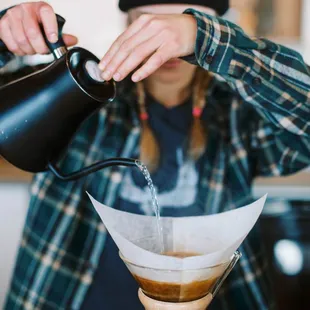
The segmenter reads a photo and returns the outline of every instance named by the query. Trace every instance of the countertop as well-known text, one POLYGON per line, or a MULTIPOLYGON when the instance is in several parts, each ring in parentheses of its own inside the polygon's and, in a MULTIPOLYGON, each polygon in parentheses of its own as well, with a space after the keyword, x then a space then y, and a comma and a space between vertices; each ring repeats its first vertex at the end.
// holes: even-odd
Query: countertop
POLYGON ((259 197, 267 193, 268 193, 270 198, 276 198, 293 200, 297 200, 310 201, 310 170, 309 168, 291 176, 283 177, 263 178, 259 178, 255 181, 253 191, 255 197, 259 197))
POLYGON ((32 178, 32 174, 28 173, 16 168, 3 159, 0 158, 0 182, 9 182, 7 183, 14 182, 30 182, 32 178))

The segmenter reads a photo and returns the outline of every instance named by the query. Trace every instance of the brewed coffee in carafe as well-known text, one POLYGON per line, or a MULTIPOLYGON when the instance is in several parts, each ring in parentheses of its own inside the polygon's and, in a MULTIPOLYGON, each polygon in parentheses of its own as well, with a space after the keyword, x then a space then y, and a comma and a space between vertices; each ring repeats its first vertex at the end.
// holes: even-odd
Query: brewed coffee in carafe
MULTIPOLYGON (((196 300, 201 298, 207 295, 207 293, 211 291, 214 286, 220 275, 207 279, 201 280, 197 280, 190 282, 183 283, 182 281, 174 283, 175 282, 168 282, 156 281, 138 276, 140 275, 132 274, 145 294, 150 297, 160 301, 171 302, 187 302, 196 300)), ((185 252, 164 252, 163 255, 165 255, 179 258, 183 258, 197 256, 201 255, 197 253, 185 252)))

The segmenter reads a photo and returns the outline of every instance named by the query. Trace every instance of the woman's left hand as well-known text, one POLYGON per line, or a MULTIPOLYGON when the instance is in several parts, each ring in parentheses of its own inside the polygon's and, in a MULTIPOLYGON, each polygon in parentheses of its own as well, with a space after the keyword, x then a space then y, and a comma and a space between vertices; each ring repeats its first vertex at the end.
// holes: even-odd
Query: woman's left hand
POLYGON ((197 23, 194 16, 186 14, 164 15, 155 15, 143 14, 128 27, 126 31, 122 33, 112 45, 100 62, 99 67, 103 72, 102 77, 106 80, 114 79, 116 81, 121 81, 131 72, 136 69, 139 65, 144 64, 132 75, 132 79, 135 83, 144 79, 160 68, 163 64, 171 59, 191 55, 194 51, 197 32, 197 23))

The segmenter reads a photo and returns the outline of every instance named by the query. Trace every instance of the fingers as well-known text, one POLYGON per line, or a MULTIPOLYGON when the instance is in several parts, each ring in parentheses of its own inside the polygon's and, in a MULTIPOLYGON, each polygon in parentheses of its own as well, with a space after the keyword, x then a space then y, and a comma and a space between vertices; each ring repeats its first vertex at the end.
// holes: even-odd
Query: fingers
MULTIPOLYGON (((0 37, 9 50, 16 54, 21 56, 26 55, 31 55, 36 53, 40 54, 44 54, 48 52, 48 48, 41 30, 40 24, 42 24, 46 36, 51 43, 57 42, 58 38, 58 28, 56 16, 52 7, 48 4, 44 2, 30 2, 26 3, 23 3, 12 8, 7 11, 0 21, 0 37)), ((63 38, 68 47, 77 44, 77 38, 73 36, 67 35, 63 38)))
POLYGON ((112 78, 116 81, 120 81, 125 78, 128 74, 134 70, 146 59, 153 54, 157 50, 161 43, 161 39, 160 34, 156 36, 155 36, 149 40, 144 42, 138 46, 133 50, 131 52, 126 58, 119 66, 112 78))
POLYGON ((41 30, 39 26, 39 21, 34 11, 25 6, 22 10, 23 20, 22 18, 23 25, 25 32, 25 34, 35 53, 42 54, 48 53, 48 49, 45 43, 41 30))
POLYGON ((162 48, 164 49, 160 49, 150 57, 150 59, 138 70, 133 74, 132 79, 133 82, 138 82, 146 78, 156 71, 157 70, 166 62, 173 57, 171 57, 171 51, 167 48, 162 48))
POLYGON ((10 10, 7 12, 8 16, 11 32, 20 49, 26 54, 29 55, 35 54, 35 51, 30 43, 24 30, 23 21, 22 11, 18 8, 14 8, 10 10))
POLYGON ((7 17, 3 17, 1 22, 0 35, 1 39, 9 50, 15 54, 19 56, 22 56, 26 54, 20 49, 18 44, 15 40, 9 26, 8 18, 7 17))
MULTIPOLYGON (((107 65, 103 74, 103 79, 108 80, 113 77, 116 81, 120 80, 123 73, 119 68, 126 59, 126 65, 130 65, 130 62, 127 61, 128 57, 135 51, 137 51, 136 55, 135 64, 137 60, 140 61, 135 67, 146 58, 141 58, 140 54, 149 56, 152 53, 157 49, 160 43, 158 35, 154 41, 152 38, 159 34, 156 28, 147 29, 149 28, 143 28, 137 33, 128 39, 123 42, 118 51, 110 61, 108 65, 107 65), (147 42, 146 45, 142 43, 147 42)), ((131 60, 134 57, 130 57, 131 60)), ((133 71, 134 68, 131 66, 133 71)))
POLYGON ((111 61, 115 54, 117 53, 124 41, 128 40, 131 37, 140 31, 147 23, 151 21, 152 17, 151 15, 141 15, 135 22, 130 25, 124 33, 120 35, 117 39, 112 45, 102 59, 99 64, 99 68, 103 70, 105 69, 107 64, 111 61))
POLYGON ((73 46, 77 44, 78 42, 78 38, 75 36, 67 34, 64 34, 63 37, 64 43, 65 41, 66 46, 73 46))
POLYGON ((170 59, 179 57, 182 53, 183 44, 182 39, 183 32, 178 25, 178 21, 182 26, 181 20, 174 16, 159 16, 147 15, 149 20, 138 20, 137 23, 133 23, 133 27, 130 29, 130 33, 124 32, 112 45, 109 51, 103 58, 99 67, 103 72, 102 76, 104 80, 109 80, 112 78, 116 81, 120 81, 126 77, 130 72, 134 70, 140 65, 146 62, 132 77, 133 82, 139 81, 147 77, 162 66, 166 62, 170 59), (150 59, 146 61, 147 57, 150 59))
POLYGON ((43 26, 46 36, 51 43, 54 43, 58 41, 58 27, 57 20, 56 16, 52 7, 45 3, 39 7, 38 11, 38 16, 43 26))

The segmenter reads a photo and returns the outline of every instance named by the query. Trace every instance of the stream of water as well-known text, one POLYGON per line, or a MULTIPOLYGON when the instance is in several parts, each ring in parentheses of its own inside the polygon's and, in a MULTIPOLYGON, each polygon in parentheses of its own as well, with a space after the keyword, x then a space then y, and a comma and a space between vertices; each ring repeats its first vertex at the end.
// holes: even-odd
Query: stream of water
POLYGON ((159 242, 160 249, 160 253, 164 253, 165 251, 163 233, 163 229, 161 221, 160 212, 160 210, 156 194, 156 191, 149 172, 147 168, 144 164, 139 161, 136 161, 136 164, 144 176, 146 180, 151 193, 153 211, 154 211, 156 217, 157 227, 159 242))

